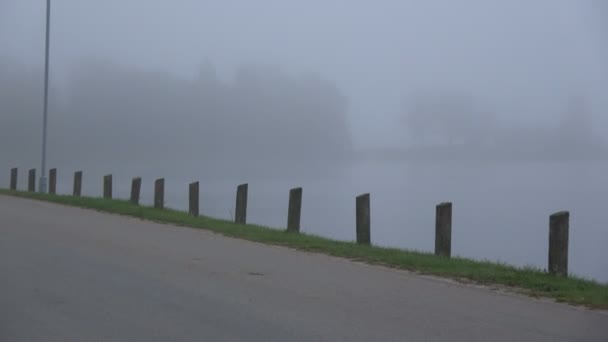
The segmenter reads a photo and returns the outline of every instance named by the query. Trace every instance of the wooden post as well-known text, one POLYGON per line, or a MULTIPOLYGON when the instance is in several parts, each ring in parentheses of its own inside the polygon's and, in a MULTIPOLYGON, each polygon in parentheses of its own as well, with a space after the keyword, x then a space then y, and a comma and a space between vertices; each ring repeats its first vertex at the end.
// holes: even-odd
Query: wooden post
POLYGON ((57 169, 55 168, 53 168, 49 170, 49 189, 48 187, 49 194, 56 194, 56 190, 57 174, 57 169))
POLYGON ((361 244, 370 245, 371 241, 370 222, 370 194, 368 193, 356 197, 356 235, 357 243, 361 244))
POLYGON ((160 179, 155 180, 154 195, 154 208, 161 209, 165 208, 164 207, 164 178, 160 178, 160 179))
POLYGON ((107 199, 111 199, 112 197, 112 175, 110 174, 103 176, 103 198, 107 199))
POLYGON ((199 216, 199 183, 198 181, 189 184, 189 214, 196 217, 199 216))
POLYGON ((18 168, 13 168, 11 169, 10 180, 10 190, 17 190, 18 171, 18 168))
POLYGON ((130 195, 130 202, 136 205, 139 205, 140 196, 141 184, 141 179, 140 177, 136 177, 132 179, 132 181, 130 195))
POLYGON ((290 189, 289 196, 288 210, 287 227, 287 231, 299 233, 300 231, 301 208, 302 202, 302 187, 290 189))
POLYGON ((246 224, 247 208, 248 184, 242 184, 237 187, 236 205, 235 212, 235 223, 240 224, 246 224))
POLYGON ((561 211, 550 216, 549 242, 548 265, 549 273, 560 276, 568 276, 568 256, 569 234, 569 220, 570 214, 566 211, 561 211))
POLYGON ((30 169, 28 175, 28 191, 31 192, 35 192, 36 176, 36 169, 30 169))
POLYGON ((451 257, 451 243, 452 221, 452 203, 446 202, 447 203, 442 203, 436 206, 436 216, 435 239, 435 255, 447 257, 451 257))
POLYGON ((83 172, 81 171, 77 171, 74 173, 73 190, 73 196, 78 197, 82 196, 81 195, 82 183, 82 178, 83 172))

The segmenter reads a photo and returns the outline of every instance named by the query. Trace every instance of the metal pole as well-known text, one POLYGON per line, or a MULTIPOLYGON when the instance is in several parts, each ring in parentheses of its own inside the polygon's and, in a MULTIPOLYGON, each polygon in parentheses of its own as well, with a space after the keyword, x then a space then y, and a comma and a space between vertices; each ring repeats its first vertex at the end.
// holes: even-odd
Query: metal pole
POLYGON ((47 125, 48 103, 48 93, 49 59, 49 48, 50 26, 50 19, 51 1, 47 0, 46 15, 46 36, 45 59, 45 67, 44 90, 43 120, 42 154, 41 171, 41 175, 39 183, 39 191, 43 193, 47 191, 46 172, 46 156, 47 134, 47 125))

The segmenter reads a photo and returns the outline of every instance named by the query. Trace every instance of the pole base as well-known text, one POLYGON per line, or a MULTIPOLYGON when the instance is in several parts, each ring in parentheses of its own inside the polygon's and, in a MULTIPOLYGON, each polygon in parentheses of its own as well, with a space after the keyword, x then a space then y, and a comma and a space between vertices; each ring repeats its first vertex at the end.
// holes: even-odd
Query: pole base
POLYGON ((43 176, 39 178, 39 192, 42 193, 46 193, 47 191, 47 178, 43 176))

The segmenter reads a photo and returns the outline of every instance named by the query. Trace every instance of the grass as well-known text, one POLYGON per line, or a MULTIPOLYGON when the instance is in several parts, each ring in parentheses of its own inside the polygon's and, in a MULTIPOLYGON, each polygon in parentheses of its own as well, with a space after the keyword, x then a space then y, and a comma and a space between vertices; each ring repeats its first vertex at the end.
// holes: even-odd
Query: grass
POLYGON ((228 236, 263 243, 290 247, 295 249, 326 254, 372 264, 377 264, 424 274, 445 277, 464 282, 471 282, 484 285, 499 285, 513 291, 537 297, 554 298, 556 301, 598 309, 608 309, 608 285, 576 277, 556 277, 535 268, 520 268, 500 263, 459 258, 450 258, 438 257, 431 254, 392 248, 359 245, 352 242, 338 241, 306 234, 296 234, 257 225, 238 225, 228 221, 206 217, 193 217, 184 212, 168 209, 159 210, 151 207, 135 205, 127 201, 85 197, 78 197, 5 190, 0 188, 0 195, 8 195, 56 203, 134 217, 146 220, 204 229, 228 236))

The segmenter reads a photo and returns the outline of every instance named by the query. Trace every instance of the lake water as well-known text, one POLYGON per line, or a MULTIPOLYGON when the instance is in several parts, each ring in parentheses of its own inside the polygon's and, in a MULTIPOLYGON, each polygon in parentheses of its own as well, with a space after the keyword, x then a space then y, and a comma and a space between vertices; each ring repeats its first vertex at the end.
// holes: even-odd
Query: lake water
MULTIPOLYGON (((432 252, 434 248, 435 205, 448 200, 454 203, 452 253, 459 256, 505 262, 521 266, 528 265, 547 268, 549 215, 560 210, 571 211, 569 269, 575 274, 608 283, 608 163, 462 163, 402 163, 355 164, 338 176, 326 178, 297 177, 292 179, 267 179, 249 180, 248 222, 277 227, 285 227, 289 188, 303 186, 302 231, 342 240, 355 240, 355 197, 368 191, 371 195, 372 244, 432 252)), ((215 217, 230 218, 234 210, 236 185, 248 180, 231 176, 208 178, 182 175, 174 177, 165 171, 166 206, 187 211, 188 182, 195 180, 201 181, 201 213, 215 217)), ((83 194, 98 197, 102 191, 102 174, 84 169, 83 194)), ((137 173, 114 173, 114 197, 128 198, 131 177, 137 173)), ((143 175, 142 203, 152 204, 153 179, 159 175, 143 175)), ((71 193, 71 172, 62 174, 60 166, 59 192, 71 193)), ((20 187, 25 187, 25 173, 21 171, 20 187)), ((8 175, 3 175, 1 182, 8 184, 8 175)))

